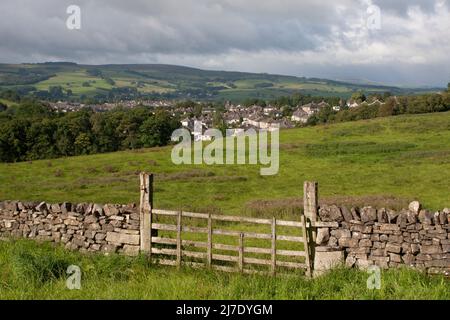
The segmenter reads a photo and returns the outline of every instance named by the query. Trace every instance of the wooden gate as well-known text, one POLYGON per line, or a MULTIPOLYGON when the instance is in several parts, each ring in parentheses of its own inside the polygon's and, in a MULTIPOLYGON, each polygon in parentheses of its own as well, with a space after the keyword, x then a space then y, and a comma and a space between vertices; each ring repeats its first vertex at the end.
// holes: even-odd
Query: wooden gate
MULTIPOLYGON (((281 220, 274 217, 270 219, 202 213, 157 209, 153 208, 152 193, 153 176, 141 172, 141 204, 140 208, 141 218, 141 251, 145 252, 153 262, 165 265, 179 266, 184 265, 195 267, 208 267, 212 269, 231 272, 274 274, 279 272, 283 273, 289 269, 302 270, 309 277, 312 273, 312 243, 314 236, 312 230, 316 223, 301 213, 299 221, 281 220), (261 232, 265 228, 270 231, 261 232)), ((315 209, 313 200, 308 203, 315 209)))

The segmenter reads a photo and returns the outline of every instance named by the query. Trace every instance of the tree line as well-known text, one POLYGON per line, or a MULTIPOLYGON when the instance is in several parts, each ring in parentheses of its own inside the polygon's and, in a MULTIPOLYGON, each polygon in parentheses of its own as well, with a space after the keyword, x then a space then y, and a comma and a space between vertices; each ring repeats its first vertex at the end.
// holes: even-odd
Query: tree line
POLYGON ((405 114, 415 114, 450 111, 450 83, 449 88, 445 92, 406 96, 386 96, 382 99, 375 97, 366 98, 363 94, 355 94, 353 98, 359 103, 358 107, 350 108, 346 106, 339 111, 333 110, 331 106, 322 109, 315 115, 311 116, 308 120, 307 125, 314 125, 319 124, 352 121, 405 114))
POLYGON ((164 146, 170 142, 172 131, 181 126, 179 121, 167 112, 163 110, 152 111, 150 108, 142 107, 131 109, 116 108, 110 111, 98 113, 86 108, 77 112, 59 113, 42 103, 33 100, 22 102, 16 106, 8 108, 0 113, 0 162, 11 162, 90 154, 146 147, 164 146))

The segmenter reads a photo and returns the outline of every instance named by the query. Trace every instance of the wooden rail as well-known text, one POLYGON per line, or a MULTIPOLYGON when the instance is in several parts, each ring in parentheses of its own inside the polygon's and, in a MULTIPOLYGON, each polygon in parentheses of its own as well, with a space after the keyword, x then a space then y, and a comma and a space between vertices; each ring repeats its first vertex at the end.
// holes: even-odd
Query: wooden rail
MULTIPOLYGON (((284 268, 293 269, 304 269, 307 276, 311 276, 312 270, 310 245, 312 236, 309 229, 316 227, 332 227, 337 226, 337 222, 317 222, 314 217, 307 219, 304 215, 300 215, 300 221, 248 217, 158 209, 153 208, 152 197, 145 192, 153 190, 151 184, 153 179, 141 174, 141 219, 147 214, 141 225, 141 250, 145 250, 153 262, 165 265, 170 265, 179 267, 184 264, 193 267, 208 267, 215 270, 231 272, 276 274, 284 268), (265 225, 270 227, 270 232, 266 233, 237 230, 228 228, 226 222, 237 223, 238 227, 242 223, 254 225, 265 225), (248 239, 256 239, 267 241, 267 247, 259 247, 247 245, 248 239), (206 241, 191 240, 192 236, 186 238, 186 234, 198 234, 206 237, 206 241), (232 237, 234 244, 219 243, 216 238, 232 237), (295 230, 289 234, 282 234, 278 227, 289 227, 295 230), (292 243, 288 250, 279 248, 279 241, 292 243), (188 225, 190 222, 203 220, 206 226, 188 225), (288 259, 298 259, 302 259, 294 261, 288 259)), ((312 200, 309 208, 314 207, 314 198, 312 200)))
POLYGON ((152 218, 151 229, 161 231, 176 233, 175 238, 160 236, 151 237, 151 252, 152 257, 160 256, 160 259, 154 259, 157 263, 179 267, 183 264, 195 267, 209 267, 213 269, 232 272, 255 273, 263 273, 264 271, 247 268, 252 265, 265 266, 269 268, 265 273, 276 274, 278 267, 298 269, 304 269, 309 276, 311 271, 309 260, 306 225, 303 215, 301 221, 293 221, 273 219, 263 219, 259 218, 198 213, 172 210, 153 209, 151 214, 155 216, 164 216, 176 219, 176 224, 153 222, 157 219, 152 218), (214 221, 232 222, 265 225, 269 225, 272 232, 266 233, 232 230, 222 227, 214 227, 214 221), (265 248, 245 245, 245 239, 258 239, 270 241, 270 247, 265 248), (295 243, 299 246, 303 243, 303 248, 296 250, 277 249, 277 241, 286 241, 295 243), (215 235, 233 237, 237 238, 237 245, 219 243, 213 240, 215 235), (299 236, 284 235, 277 232, 277 226, 297 228, 299 236), (183 218, 206 220, 207 227, 189 226, 184 224, 183 218), (207 241, 198 241, 183 239, 183 233, 193 233, 206 235, 207 241), (304 258, 304 262, 280 260, 280 256, 298 258, 304 258), (270 258, 248 257, 247 254, 257 254, 270 256, 270 258), (206 250, 201 252, 189 250, 186 247, 201 248, 206 250), (183 258, 190 258, 197 261, 187 261, 183 258), (236 266, 223 265, 223 263, 231 263, 236 266), (227 251, 231 253, 225 254, 220 251, 227 251), (166 247, 157 247, 162 245, 166 247))

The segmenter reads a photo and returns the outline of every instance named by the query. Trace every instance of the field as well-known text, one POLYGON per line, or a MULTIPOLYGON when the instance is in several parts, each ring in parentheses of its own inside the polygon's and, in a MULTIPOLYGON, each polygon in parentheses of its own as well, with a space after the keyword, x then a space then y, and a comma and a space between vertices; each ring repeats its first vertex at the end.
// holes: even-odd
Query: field
POLYGON ((319 182, 320 199, 324 201, 351 202, 372 202, 377 205, 405 206, 409 200, 418 199, 429 209, 441 209, 450 205, 450 195, 448 184, 450 177, 450 112, 444 113, 379 118, 373 120, 287 130, 282 130, 280 136, 280 169, 278 175, 262 177, 259 173, 260 165, 173 165, 170 158, 171 147, 156 148, 95 155, 8 164, 0 163, 0 199, 9 199, 84 202, 88 201, 121 203, 138 202, 138 172, 143 171, 155 173, 155 207, 169 209, 186 209, 198 211, 212 210, 229 214, 246 214, 271 215, 287 208, 298 208, 302 192, 303 180, 315 180, 319 182))
POLYGON ((228 274, 204 270, 196 270, 183 268, 179 270, 171 267, 161 267, 149 265, 144 257, 132 258, 117 256, 85 256, 53 247, 48 244, 37 244, 24 240, 15 242, 0 242, 0 299, 222 299, 442 299, 450 299, 450 282, 441 276, 429 277, 415 271, 404 269, 381 271, 381 290, 368 290, 366 282, 369 274, 361 271, 345 269, 337 269, 325 275, 311 280, 295 275, 271 277, 255 276, 245 276, 237 274, 228 274), (66 286, 66 268, 73 263, 82 269, 81 290, 68 290, 66 286))
MULTIPOLYGON (((427 209, 441 209, 450 205, 450 112, 437 114, 410 115, 331 125, 285 130, 280 133, 280 169, 278 175, 262 177, 259 173, 260 165, 173 165, 170 158, 171 146, 167 147, 48 160, 7 164, 0 164, 0 199, 43 200, 50 202, 62 202, 137 203, 139 194, 138 173, 144 171, 155 173, 154 200, 157 208, 269 217, 274 216, 297 220, 302 206, 302 185, 305 180, 319 181, 319 201, 352 205, 372 204, 377 207, 402 208, 414 199, 420 200, 427 209)), ((252 299, 420 299, 449 299, 449 281, 439 277, 429 277, 417 272, 406 269, 383 271, 383 289, 373 291, 366 288, 367 273, 362 271, 338 269, 320 278, 308 280, 298 274, 272 277, 232 275, 207 271, 151 266, 142 258, 83 256, 45 245, 24 241, 14 242, 0 242, 0 298, 67 298, 252 299), (82 291, 66 290, 63 272, 67 265, 72 263, 81 264, 85 276, 82 291)), ((262 239, 248 245, 264 247, 262 239)), ((249 230, 259 232, 269 232, 265 230, 249 230)), ((219 239, 226 243, 231 240, 219 239)))
POLYGON ((79 65, 72 63, 46 63, 42 64, 28 64, 14 65, 0 64, 0 89, 23 89, 33 87, 37 90, 47 90, 55 86, 61 86, 64 92, 71 89, 72 95, 65 97, 59 97, 55 99, 78 99, 84 97, 108 96, 112 89, 134 88, 142 95, 162 94, 161 98, 183 98, 221 101, 226 99, 236 102, 249 98, 272 99, 282 96, 288 96, 294 93, 310 94, 316 96, 339 96, 343 98, 349 98, 355 91, 364 90, 367 94, 374 93, 382 93, 388 91, 394 94, 407 94, 425 91, 421 89, 403 89, 398 87, 348 83, 329 80, 278 75, 204 70, 180 66, 166 65, 79 65))

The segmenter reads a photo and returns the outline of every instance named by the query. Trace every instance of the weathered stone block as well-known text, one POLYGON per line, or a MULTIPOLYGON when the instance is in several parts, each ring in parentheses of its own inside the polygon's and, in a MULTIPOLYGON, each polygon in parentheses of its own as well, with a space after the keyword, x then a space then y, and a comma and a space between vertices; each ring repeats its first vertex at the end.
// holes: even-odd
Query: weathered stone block
POLYGON ((139 222, 140 218, 139 214, 135 213, 131 213, 129 216, 131 220, 138 220, 139 222))
POLYGON ((119 214, 119 210, 116 206, 109 204, 108 204, 103 207, 105 215, 108 216, 115 216, 119 214))
POLYGON ((109 242, 120 244, 124 244, 139 245, 140 241, 140 236, 138 235, 133 235, 120 233, 114 232, 107 232, 106 241, 109 242))
POLYGON ((417 213, 418 215, 421 209, 421 205, 418 201, 414 201, 410 203, 408 209, 409 207, 409 210, 417 215, 417 213))
POLYGON ((399 226, 395 224, 383 223, 384 224, 380 224, 380 230, 383 231, 399 231, 400 229, 400 227, 399 226))
POLYGON ((340 238, 338 241, 340 247, 357 247, 359 242, 359 240, 358 239, 348 238, 340 238))
POLYGON ((390 261, 398 263, 401 263, 402 262, 401 255, 393 253, 389 253, 389 255, 390 261))
POLYGON ((377 217, 377 211, 376 209, 369 206, 367 207, 363 207, 361 210, 361 221, 364 223, 368 222, 372 222, 376 221, 377 217))
POLYGON ((350 211, 351 211, 352 217, 353 220, 360 221, 360 216, 359 209, 356 207, 352 207, 350 211))
POLYGON ((319 212, 319 216, 321 220, 322 221, 326 222, 335 221, 339 222, 343 221, 343 216, 342 216, 340 208, 335 205, 327 206, 329 205, 324 205, 320 207, 319 212))
POLYGON ((442 249, 441 249, 440 245, 422 245, 421 250, 420 248, 421 253, 426 254, 435 254, 442 253, 442 249))
POLYGON ((385 250, 381 248, 377 249, 372 249, 370 253, 371 253, 372 256, 385 256, 385 250))
POLYGON ((416 256, 416 260, 421 261, 428 261, 432 260, 432 259, 431 255, 422 253, 420 253, 416 256))
POLYGON ((398 216, 398 213, 396 211, 389 209, 387 211, 388 219, 388 223, 392 224, 396 223, 396 220, 398 216))
POLYGON ((99 204, 94 204, 92 208, 91 213, 93 214, 97 213, 95 214, 102 215, 103 213, 103 207, 99 204))
POLYGON ((350 222, 352 219, 353 221, 353 216, 351 212, 347 207, 343 206, 342 208, 341 206, 341 212, 343 217, 345 221, 350 222))
POLYGON ((314 259, 314 276, 316 276, 321 274, 327 270, 328 270, 334 267, 342 265, 344 262, 344 252, 342 251, 334 251, 332 252, 316 252, 314 259))
POLYGON ((359 246, 362 247, 371 247, 372 245, 372 241, 371 241, 368 239, 363 239, 359 241, 359 246))
POLYGON ((84 223, 86 224, 90 224, 98 222, 98 218, 94 215, 89 215, 84 218, 84 223))
POLYGON ((123 253, 127 255, 134 256, 138 255, 139 253, 140 247, 135 245, 124 245, 123 248, 123 253))
POLYGON ((327 245, 331 247, 335 247, 338 246, 338 239, 336 237, 330 236, 329 240, 327 245))
POLYGON ((387 211, 385 208, 381 208, 383 209, 378 210, 377 215, 377 221, 380 223, 386 223, 388 222, 388 218, 387 211))
POLYGON ((385 249, 387 253, 388 252, 399 253, 401 252, 401 246, 397 244, 395 244, 388 242, 386 245, 385 249))
POLYGON ((402 258, 403 262, 408 265, 410 265, 414 263, 415 261, 415 256, 412 254, 408 253, 402 256, 402 258))
POLYGON ((394 243, 401 244, 403 241, 403 236, 399 235, 389 235, 389 240, 387 241, 394 243))
POLYGON ((353 256, 349 255, 345 260, 345 265, 348 267, 353 267, 355 264, 357 259, 353 256))
POLYGON ((421 210, 419 213, 418 217, 420 222, 423 224, 426 224, 431 225, 433 221, 434 215, 430 211, 426 210, 421 210))

